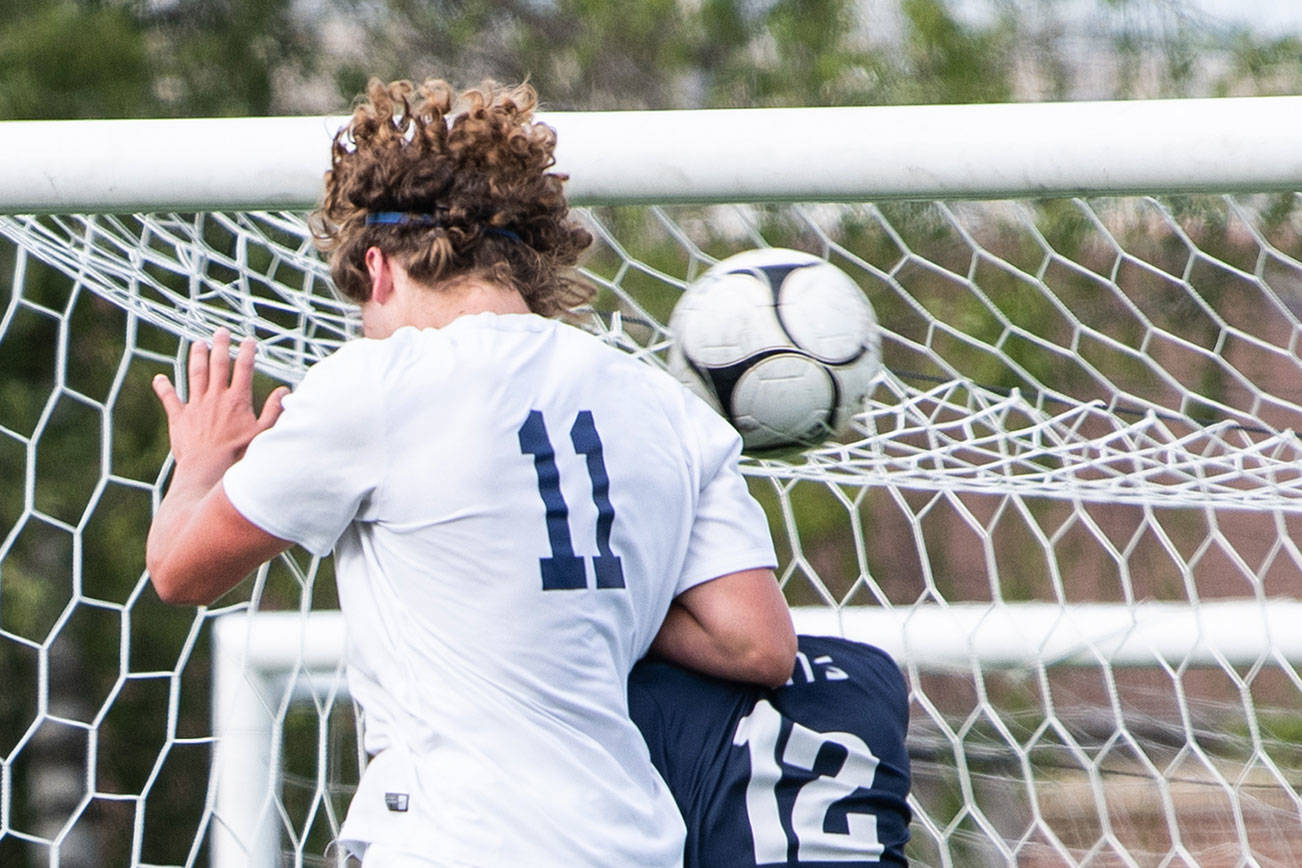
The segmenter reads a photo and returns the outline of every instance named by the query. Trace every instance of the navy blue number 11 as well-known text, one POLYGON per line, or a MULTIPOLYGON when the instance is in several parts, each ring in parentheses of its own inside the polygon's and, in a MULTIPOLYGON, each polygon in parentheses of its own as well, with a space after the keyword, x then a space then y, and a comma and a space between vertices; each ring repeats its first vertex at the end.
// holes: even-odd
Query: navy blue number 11
MULTIPOLYGON (((560 474, 542 413, 533 409, 518 431, 521 453, 533 456, 539 491, 545 507, 545 516, 551 556, 539 559, 543 590, 583 589, 587 587, 584 558, 575 555, 569 524, 569 511, 560 487, 560 474)), ((610 540, 615 514, 609 496, 609 478, 605 464, 602 444, 590 411, 579 412, 569 434, 576 453, 585 456, 594 504, 597 508, 596 539, 598 553, 593 559, 597 588, 625 588, 621 560, 611 549, 610 540)))

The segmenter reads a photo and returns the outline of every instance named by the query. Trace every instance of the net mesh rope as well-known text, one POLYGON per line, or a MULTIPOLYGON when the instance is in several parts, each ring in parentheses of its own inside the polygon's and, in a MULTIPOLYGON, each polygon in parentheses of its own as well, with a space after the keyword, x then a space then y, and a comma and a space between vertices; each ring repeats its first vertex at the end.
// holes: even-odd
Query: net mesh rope
MULTIPOLYGON (((657 365, 670 338, 664 323, 682 287, 720 256, 766 244, 824 254, 862 284, 882 321, 885 371, 850 437, 801 454, 747 459, 745 469, 772 522, 785 593, 804 621, 881 644, 896 654, 910 681, 915 820, 910 855, 920 865, 1270 865, 1302 860, 1297 658, 1286 618, 1300 577, 1302 361, 1299 356, 1302 203, 1292 195, 992 202, 588 209, 582 214, 599 240, 584 272, 602 291, 582 322, 612 343, 657 365), (1173 626, 1160 641, 1147 631, 1149 612, 1173 626)), ((186 344, 221 326, 259 339, 259 391, 291 381, 356 330, 350 307, 337 301, 299 213, 0 217, 11 284, 0 328, 0 794, 0 864, 207 864, 215 837, 259 853, 221 806, 212 758, 223 700, 213 692, 213 622, 233 613, 280 611, 300 620, 335 605, 329 564, 291 551, 209 609, 170 609, 156 600, 143 569, 144 534, 169 470, 163 419, 148 389, 154 372, 181 373, 186 344)), ((359 772, 356 724, 336 660, 308 661, 306 652, 273 672, 259 700, 271 723, 269 772, 240 792, 289 864, 334 864, 327 850, 359 772)))

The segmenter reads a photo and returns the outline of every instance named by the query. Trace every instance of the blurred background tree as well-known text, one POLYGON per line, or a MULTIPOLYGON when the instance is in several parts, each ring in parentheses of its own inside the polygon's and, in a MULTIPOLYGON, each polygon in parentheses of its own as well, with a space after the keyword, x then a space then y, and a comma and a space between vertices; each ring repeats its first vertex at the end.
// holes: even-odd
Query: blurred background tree
POLYGON ((1200 12, 1199 0, 769 0, 651 0, 617 5, 599 0, 52 0, 38 4, 1 0, 6 26, 0 36, 0 118, 25 118, 297 114, 339 112, 373 74, 383 78, 441 76, 463 85, 488 77, 504 81, 531 79, 552 109, 613 109, 796 105, 946 103, 988 101, 1217 95, 1294 92, 1302 79, 1302 46, 1297 33, 1247 28, 1200 12))

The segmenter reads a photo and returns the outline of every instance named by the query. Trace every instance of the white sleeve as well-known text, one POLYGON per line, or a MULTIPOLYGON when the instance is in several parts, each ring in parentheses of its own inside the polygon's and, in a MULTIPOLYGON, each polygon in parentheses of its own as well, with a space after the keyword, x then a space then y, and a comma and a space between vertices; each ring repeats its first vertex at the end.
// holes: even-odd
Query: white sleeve
POLYGON ((293 393, 285 398, 283 412, 274 426, 253 439, 243 457, 223 476, 223 487, 231 503, 245 518, 270 534, 299 544, 318 556, 327 554, 351 521, 361 512, 383 478, 386 452, 379 433, 383 430, 378 385, 368 373, 367 354, 348 345, 331 357, 313 366, 293 393))
POLYGON ((751 496, 738 466, 742 443, 736 430, 703 401, 691 394, 687 399, 687 419, 696 437, 702 469, 700 494, 686 558, 675 591, 677 595, 700 583, 741 570, 776 567, 777 562, 766 516, 757 501, 751 496))

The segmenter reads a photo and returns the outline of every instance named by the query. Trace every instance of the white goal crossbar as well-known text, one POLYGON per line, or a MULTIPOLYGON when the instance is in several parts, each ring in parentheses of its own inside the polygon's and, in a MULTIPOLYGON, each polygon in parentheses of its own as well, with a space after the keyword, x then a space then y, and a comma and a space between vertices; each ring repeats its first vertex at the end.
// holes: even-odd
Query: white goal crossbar
MULTIPOLYGON (((558 131, 557 170, 572 175, 567 190, 574 204, 784 201, 866 201, 1114 194, 1302 190, 1302 96, 1121 102, 552 113, 541 117, 558 131)), ((7 157, 0 166, 0 213, 307 209, 319 199, 329 140, 344 120, 334 116, 130 121, 35 121, 2 123, 7 157)))

